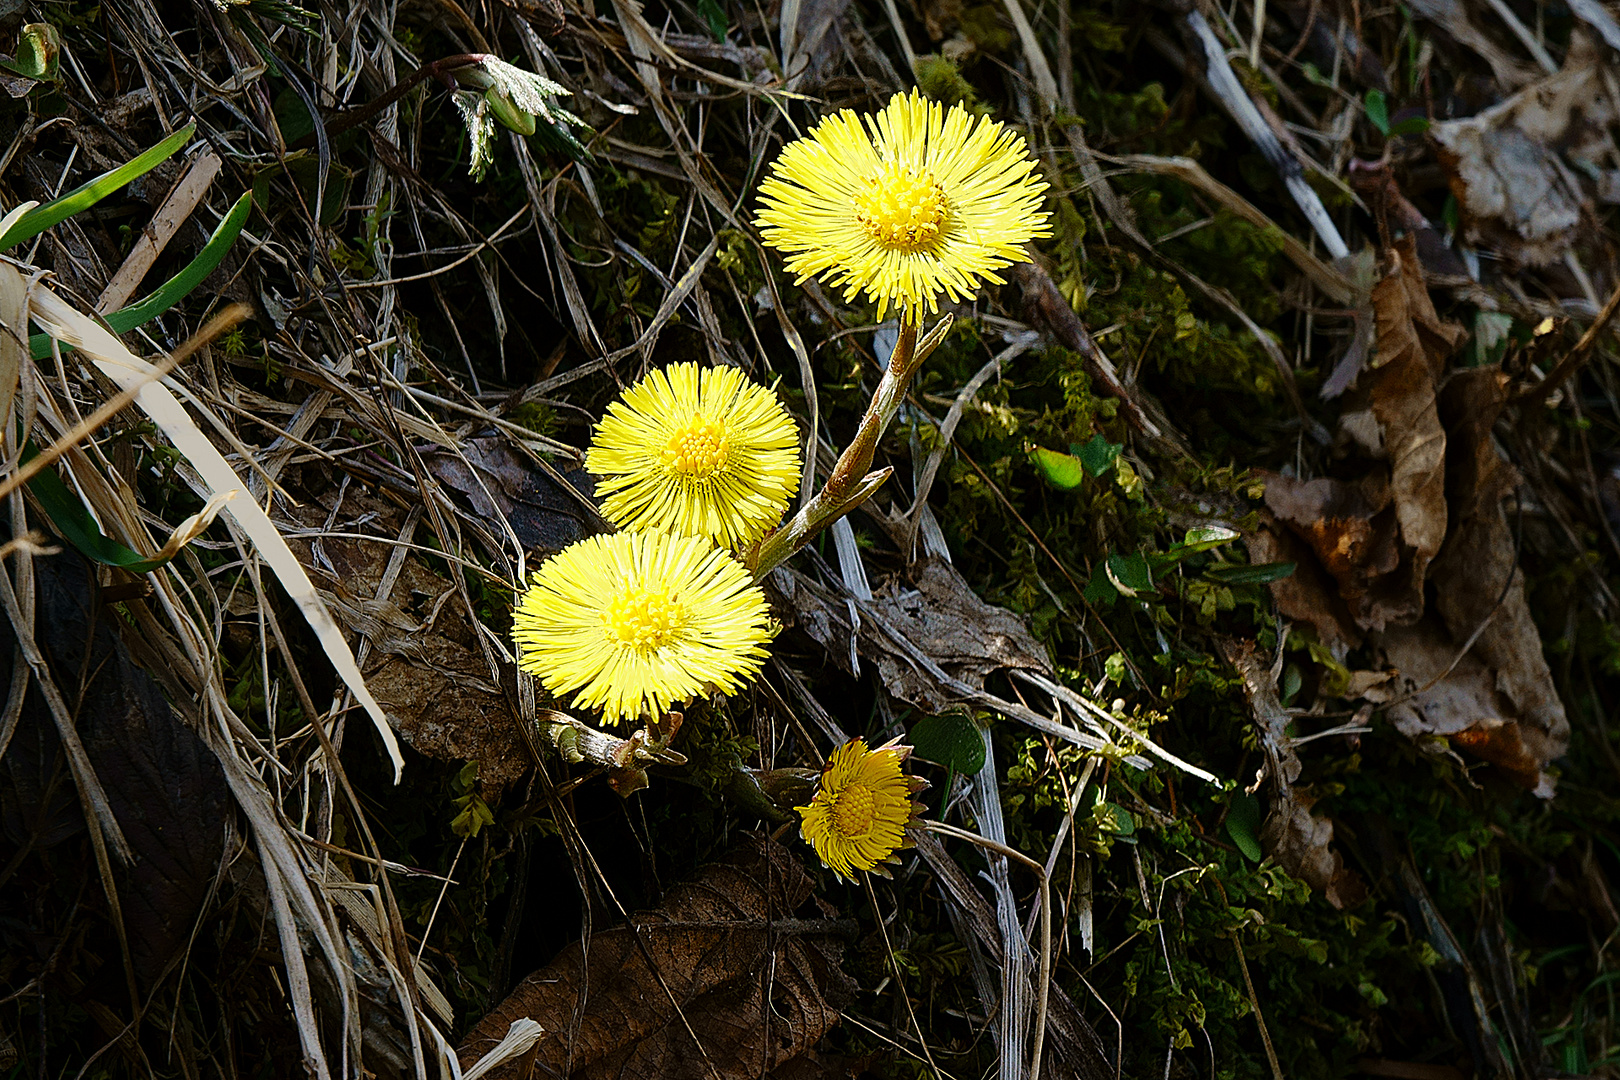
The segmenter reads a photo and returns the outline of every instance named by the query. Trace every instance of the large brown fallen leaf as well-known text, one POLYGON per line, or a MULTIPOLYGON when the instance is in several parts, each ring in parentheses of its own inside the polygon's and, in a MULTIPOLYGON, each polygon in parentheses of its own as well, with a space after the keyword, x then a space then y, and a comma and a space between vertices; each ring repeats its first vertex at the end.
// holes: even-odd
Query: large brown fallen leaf
MULTIPOLYGON (((94 568, 73 550, 33 560, 39 614, 33 630, 59 689, 76 705, 77 728, 89 761, 134 857, 130 864, 112 861, 135 982, 143 991, 153 990, 190 940, 211 891, 225 847, 231 799, 219 763, 202 739, 173 712, 155 679, 136 666, 117 633, 116 618, 101 602, 94 568)), ((94 884, 98 873, 89 853, 48 852, 86 829, 82 805, 61 765, 62 745, 37 682, 21 663, 0 676, 0 697, 6 697, 17 679, 29 680, 0 761, 0 865, 8 864, 7 913, 28 928, 39 916, 36 871, 47 877, 82 876, 94 884), (47 864, 28 857, 29 850, 46 854, 47 864)), ((12 656, 17 639, 10 622, 0 618, 0 655, 12 656)), ((118 985, 118 975, 108 973, 97 984, 118 985)))
POLYGON ((1516 471, 1504 459, 1490 432, 1508 397, 1508 378, 1495 367, 1459 372, 1448 382, 1440 408, 1454 439, 1449 468, 1453 488, 1452 512, 1457 525, 1434 569, 1436 607, 1454 639, 1465 640, 1483 625, 1471 651, 1495 672, 1495 685, 1522 723, 1522 740, 1540 765, 1562 755, 1569 745, 1569 725, 1542 650, 1541 636, 1530 614, 1522 574, 1515 574, 1516 541, 1502 502, 1521 481, 1516 471))
POLYGON ((1570 728, 1546 663, 1516 563, 1516 542, 1501 503, 1520 480, 1491 439, 1491 428, 1507 400, 1507 377, 1495 367, 1460 372, 1448 382, 1441 408, 1453 437, 1448 470, 1455 527, 1433 570, 1436 613, 1414 627, 1391 628, 1374 641, 1385 662, 1401 674, 1394 684, 1367 696, 1387 705, 1387 714, 1401 731, 1413 738, 1437 735, 1499 767, 1509 779, 1543 797, 1551 797, 1554 786, 1544 767, 1567 750, 1570 728), (1472 648, 1458 656, 1472 637, 1472 648))
POLYGON ((1462 214, 1465 238, 1471 244, 1493 248, 1519 264, 1545 265, 1561 259, 1579 240, 1589 198, 1578 177, 1586 169, 1597 173, 1596 195, 1612 202, 1618 190, 1608 129, 1616 119, 1615 105, 1608 91, 1602 52, 1577 30, 1562 69, 1475 116, 1436 124, 1429 130, 1462 214), (1609 172, 1597 172, 1597 164, 1608 161, 1609 172))
MULTIPOLYGON (((630 925, 594 934, 586 946, 571 944, 548 966, 530 975, 469 1033, 458 1052, 464 1068, 493 1046, 516 1018, 531 1017, 546 1028, 534 1062, 545 1075, 623 1080, 739 1080, 764 1076, 805 1055, 835 1023, 854 986, 839 969, 844 928, 819 901, 801 914, 813 895, 811 879, 792 853, 765 837, 750 836, 724 860, 708 865, 696 880, 674 887, 657 910, 633 915, 630 925)), ((510 1069, 489 1074, 497 1078, 519 1075, 510 1069)))
POLYGON ((1366 631, 1415 620, 1423 613, 1425 575, 1445 540, 1448 523, 1446 492, 1446 434, 1437 412, 1437 390, 1446 357, 1464 336, 1460 327, 1440 320, 1429 297, 1413 239, 1409 235, 1386 254, 1385 274, 1371 292, 1377 340, 1374 356, 1347 402, 1347 417, 1363 417, 1365 429, 1351 440, 1365 452, 1345 465, 1346 477, 1321 477, 1307 481, 1281 476, 1267 478, 1266 506, 1310 546, 1322 568, 1333 577, 1356 625, 1366 631))

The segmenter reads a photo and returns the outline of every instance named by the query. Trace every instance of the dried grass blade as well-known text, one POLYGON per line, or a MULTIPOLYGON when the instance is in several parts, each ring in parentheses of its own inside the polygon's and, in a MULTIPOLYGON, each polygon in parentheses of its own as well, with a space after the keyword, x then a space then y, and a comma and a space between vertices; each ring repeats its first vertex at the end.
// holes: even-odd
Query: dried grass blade
MULTIPOLYGON (((247 535, 305 617, 341 678, 369 714, 393 763, 396 783, 402 774, 403 760, 397 741, 382 710, 369 691, 348 644, 303 569, 268 516, 254 499, 235 499, 226 509, 247 535)), ((45 331, 85 352, 108 378, 123 389, 142 384, 153 366, 139 359, 105 329, 42 286, 30 293, 31 315, 45 331)), ((197 470, 210 489, 210 496, 235 489, 246 489, 245 483, 187 414, 172 392, 160 382, 154 381, 141 386, 134 399, 197 470)))
POLYGON ((11 263, 0 263, 0 420, 9 426, 13 403, 19 384, 22 370, 28 359, 27 326, 27 283, 19 269, 11 263))

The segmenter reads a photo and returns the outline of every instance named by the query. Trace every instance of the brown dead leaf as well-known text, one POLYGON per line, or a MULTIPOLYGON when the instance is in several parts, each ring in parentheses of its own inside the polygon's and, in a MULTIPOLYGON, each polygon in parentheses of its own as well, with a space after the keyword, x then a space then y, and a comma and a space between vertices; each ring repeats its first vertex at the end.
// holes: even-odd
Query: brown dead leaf
POLYGON ((1439 321, 1429 297, 1414 246, 1409 236, 1392 251, 1389 271, 1373 291, 1377 349, 1372 368, 1362 379, 1382 432, 1382 442, 1390 464, 1390 490, 1411 580, 1410 605, 1405 613, 1389 617, 1413 619, 1422 611, 1422 587, 1426 570, 1444 542, 1448 523, 1445 496, 1445 433, 1438 418, 1436 389, 1446 356, 1462 338, 1462 328, 1439 321))
MULTIPOLYGON (((587 950, 572 944, 546 967, 530 975, 501 1004, 474 1027, 458 1051, 464 1068, 499 1041, 513 1020, 528 1016, 546 1027, 534 1062, 546 1075, 657 1080, 738 1080, 762 1076, 806 1054, 835 1023, 854 986, 839 969, 842 927, 819 902, 802 919, 794 916, 812 897, 812 881, 793 853, 765 837, 750 837, 725 859, 707 866, 696 880, 674 887, 657 910, 632 916, 631 925, 594 934, 587 950)), ((508 1068, 491 1074, 497 1078, 517 1075, 508 1068)))
POLYGON ((1510 702, 1498 690, 1495 674, 1472 650, 1458 658, 1458 647, 1440 621, 1431 615, 1413 627, 1392 627, 1376 637, 1373 644, 1383 661, 1398 671, 1398 676, 1387 685, 1367 691, 1367 699, 1386 706, 1385 714, 1400 732, 1417 742, 1434 735, 1503 767, 1508 777, 1546 799, 1554 793, 1552 780, 1542 770, 1545 759, 1532 752, 1510 702))
POLYGON ((1265 500, 1268 508, 1310 547, 1322 569, 1333 579, 1354 623, 1363 629, 1376 627, 1407 612, 1414 602, 1421 603, 1421 592, 1414 600, 1410 569, 1402 563, 1396 514, 1384 471, 1380 469, 1354 483, 1326 477, 1303 481, 1281 475, 1267 477, 1265 500))
POLYGON ((1354 906, 1366 897, 1366 888, 1359 875, 1345 865, 1342 855, 1332 847, 1334 824, 1329 818, 1312 814, 1315 799, 1301 789, 1291 789, 1284 798, 1276 800, 1260 831, 1261 848, 1291 874, 1323 893, 1324 898, 1338 910, 1354 906))
POLYGON ((1466 641, 1483 625, 1472 650, 1494 673, 1494 685, 1522 725, 1521 740, 1541 766, 1567 751, 1570 726, 1542 650, 1541 636, 1530 613, 1522 574, 1516 573, 1517 543, 1502 504, 1520 480, 1491 437, 1491 428, 1508 398, 1508 379, 1498 368, 1482 368, 1458 373, 1448 383, 1440 407, 1453 439, 1449 470, 1455 528, 1433 570, 1437 609, 1454 640, 1466 641))
MULTIPOLYGON (((1495 248, 1519 264, 1546 265, 1558 260, 1578 242, 1589 200, 1578 177, 1581 170, 1612 157, 1606 131, 1616 118, 1615 105, 1607 91, 1601 53, 1577 31, 1562 70, 1520 90, 1507 99, 1473 117, 1437 123, 1429 130, 1463 216, 1464 235, 1469 243, 1495 248)), ((1612 161, 1610 172, 1600 174, 1595 192, 1601 196, 1616 186, 1612 161)))
MULTIPOLYGON (((987 676, 993 671, 1015 667, 1049 675, 1050 667, 1046 652, 1015 613, 981 600, 956 570, 941 559, 923 559, 912 567, 912 588, 896 578, 879 590, 872 604, 879 616, 949 675, 978 690, 987 676)), ((896 697, 929 712, 939 713, 958 701, 868 619, 862 619, 859 632, 860 655, 875 662, 886 689, 896 697)), ((846 606, 830 592, 801 575, 776 574, 771 581, 785 592, 797 625, 828 650, 830 657, 848 671, 850 620, 846 606)))
POLYGON ((1282 614, 1291 620, 1308 624, 1315 629, 1319 640, 1341 661, 1363 638, 1333 580, 1321 570, 1306 544, 1270 514, 1262 511, 1258 529, 1244 537, 1251 564, 1294 562, 1296 568, 1293 574, 1272 584, 1272 591, 1282 614))
POLYGON ((435 453, 424 458, 430 470, 437 478, 468 499, 477 514, 488 519, 505 518, 525 549, 559 550, 604 528, 592 507, 593 477, 582 469, 572 469, 559 473, 568 486, 520 456, 506 437, 491 433, 462 440, 458 445, 459 453, 435 453))
MULTIPOLYGON (((476 641, 476 631, 452 582, 429 570, 414 554, 405 557, 389 595, 379 600, 376 595, 394 547, 377 541, 325 536, 318 540, 318 551, 307 538, 288 541, 324 593, 339 623, 371 642, 364 673, 369 687, 402 738, 418 752, 442 761, 478 761, 480 783, 497 790, 522 778, 533 761, 517 719, 476 641)), ((405 513, 387 500, 350 488, 339 511, 345 518, 367 518, 379 536, 396 537, 405 513)), ((330 516, 332 495, 304 500, 291 514, 310 528, 321 527, 330 516)))
POLYGON ((1306 482, 1283 476, 1268 476, 1265 500, 1269 509, 1310 545, 1321 566, 1333 577, 1356 625, 1365 631, 1416 620, 1423 612, 1425 575, 1445 540, 1448 522, 1446 494, 1446 434, 1438 417, 1436 391, 1445 358, 1463 337, 1461 328, 1440 320, 1429 298, 1413 242, 1409 236, 1388 253, 1388 269, 1371 294, 1376 326, 1376 354, 1355 395, 1366 407, 1347 409, 1347 416, 1365 417, 1371 429, 1352 438, 1376 460, 1356 478, 1321 477, 1306 482))
POLYGON ((1392 688, 1367 693, 1368 700, 1390 702, 1388 716, 1410 738, 1439 735, 1502 769, 1509 779, 1545 798, 1554 792, 1544 766, 1567 750, 1570 726, 1557 695, 1517 569, 1515 537, 1501 506, 1518 482, 1516 471, 1503 459, 1490 432, 1507 399, 1508 380, 1498 368, 1479 368, 1455 374, 1445 389, 1440 411, 1453 435, 1447 473, 1454 529, 1432 570, 1436 601, 1434 614, 1411 628, 1392 628, 1376 642, 1388 664, 1401 672, 1392 688), (1473 646, 1458 660, 1458 652, 1473 637, 1473 646), (1449 674, 1430 687, 1454 663, 1449 674))

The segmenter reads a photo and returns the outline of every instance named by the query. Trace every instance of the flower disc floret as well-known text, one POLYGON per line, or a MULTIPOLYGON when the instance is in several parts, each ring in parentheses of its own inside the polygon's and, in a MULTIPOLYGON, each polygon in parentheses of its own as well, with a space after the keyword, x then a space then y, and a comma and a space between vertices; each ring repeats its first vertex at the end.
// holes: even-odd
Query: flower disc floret
POLYGON ((802 281, 815 275, 844 290, 846 302, 864 292, 877 303, 879 319, 899 305, 914 322, 924 309, 936 313, 940 297, 967 299, 983 281, 1002 283, 995 270, 1027 259, 1023 246, 1033 238, 1050 235, 1047 213, 1040 208, 1047 185, 1036 172, 1022 136, 989 119, 975 117, 957 105, 948 110, 915 91, 896 95, 881 112, 864 118, 847 109, 826 118, 805 137, 786 145, 761 187, 761 207, 755 222, 765 242, 787 253, 786 267, 802 281))
POLYGON ((657 715, 709 689, 732 695, 759 672, 771 633, 766 599, 739 561, 705 539, 651 532, 602 535, 584 539, 549 559, 535 573, 513 612, 513 635, 522 669, 536 675, 548 691, 560 697, 572 693, 573 708, 600 708, 606 723, 657 715))
POLYGON ((819 787, 808 806, 795 807, 801 818, 801 834, 815 849, 823 864, 843 878, 853 878, 857 871, 873 871, 907 844, 905 828, 918 810, 911 797, 924 783, 904 773, 902 766, 911 749, 894 742, 872 751, 859 737, 836 749, 825 767, 819 787))
POLYGON ((738 548, 759 538, 780 520, 800 481, 797 428, 773 392, 749 381, 739 369, 679 363, 649 374, 609 407, 586 454, 586 469, 597 476, 604 517, 621 527, 707 537, 727 547, 738 548))

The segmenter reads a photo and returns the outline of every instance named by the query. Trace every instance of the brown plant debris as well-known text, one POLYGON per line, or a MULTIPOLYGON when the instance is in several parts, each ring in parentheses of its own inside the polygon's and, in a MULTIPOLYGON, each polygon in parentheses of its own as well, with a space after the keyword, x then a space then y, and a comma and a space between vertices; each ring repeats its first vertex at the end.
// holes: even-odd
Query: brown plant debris
MULTIPOLYGON (((601 932, 566 948, 551 964, 532 974, 470 1031, 458 1052, 464 1068, 499 1041, 513 1021, 528 1016, 546 1027, 534 1063, 549 1075, 598 1078, 740 1078, 767 1075, 803 1056, 836 1022, 853 986, 838 967, 843 948, 832 910, 819 900, 801 916, 812 895, 812 880, 793 854, 771 839, 751 835, 725 858, 705 867, 696 879, 673 888, 658 909, 632 916, 629 925, 601 932)), ((517 1076, 511 1069, 493 1076, 517 1076)))
POLYGON ((1288 872, 1321 891, 1330 904, 1341 910, 1358 904, 1366 895, 1366 886, 1354 870, 1347 867, 1341 854, 1332 846, 1334 826, 1331 820, 1311 812, 1316 799, 1307 791, 1294 786, 1303 769, 1287 730, 1294 719, 1279 701, 1275 677, 1258 654, 1253 640, 1222 640, 1222 651, 1242 677, 1245 694, 1253 711, 1265 759, 1264 778, 1271 792, 1271 806, 1260 831, 1261 848, 1288 872))

